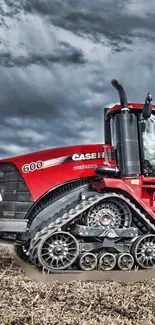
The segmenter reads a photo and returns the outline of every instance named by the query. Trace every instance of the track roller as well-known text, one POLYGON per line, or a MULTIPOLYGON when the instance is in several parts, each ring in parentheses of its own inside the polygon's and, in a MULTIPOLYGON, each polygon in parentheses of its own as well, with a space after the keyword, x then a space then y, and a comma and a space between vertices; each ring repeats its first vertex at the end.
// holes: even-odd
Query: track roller
POLYGON ((139 236, 135 242, 134 242, 132 247, 131 250, 133 256, 135 260, 135 261, 140 268, 147 269, 155 268, 155 235, 153 234, 146 234, 148 235, 139 236))
POLYGON ((99 270, 104 271, 109 271, 113 270, 116 265, 116 258, 114 254, 110 253, 106 252, 108 253, 104 252, 106 253, 102 253, 99 258, 99 261, 98 266, 99 270))
POLYGON ((118 254, 117 257, 117 265, 120 270, 125 271, 131 270, 134 264, 134 259, 132 255, 128 253, 120 253, 122 254, 118 254))
POLYGON ((79 259, 79 264, 80 268, 84 271, 90 271, 94 270, 97 266, 97 256, 95 254, 91 253, 85 253, 81 255, 79 259))
POLYGON ((51 272, 56 272, 70 268, 72 265, 76 260, 79 254, 79 246, 77 241, 74 236, 67 232, 59 231, 52 234, 49 233, 42 238, 38 245, 38 250, 37 254, 38 256, 38 260, 44 270, 44 271, 51 272))

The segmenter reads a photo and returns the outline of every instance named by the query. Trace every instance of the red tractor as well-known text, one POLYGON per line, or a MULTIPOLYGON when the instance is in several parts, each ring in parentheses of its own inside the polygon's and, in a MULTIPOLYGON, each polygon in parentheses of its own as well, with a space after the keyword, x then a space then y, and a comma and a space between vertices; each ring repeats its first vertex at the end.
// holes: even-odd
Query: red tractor
POLYGON ((6 159, 0 161, 0 233, 1 243, 10 243, 14 245, 16 253, 20 259, 30 264, 38 270, 50 273, 64 273, 99 270, 99 271, 130 270, 136 266, 141 269, 151 269, 155 267, 155 145, 154 141, 155 125, 155 106, 151 105, 152 98, 149 92, 143 104, 128 103, 124 88, 114 79, 112 84, 119 94, 120 104, 110 108, 105 108, 105 123, 104 127, 105 139, 105 144, 96 144, 72 146, 47 150, 6 159))

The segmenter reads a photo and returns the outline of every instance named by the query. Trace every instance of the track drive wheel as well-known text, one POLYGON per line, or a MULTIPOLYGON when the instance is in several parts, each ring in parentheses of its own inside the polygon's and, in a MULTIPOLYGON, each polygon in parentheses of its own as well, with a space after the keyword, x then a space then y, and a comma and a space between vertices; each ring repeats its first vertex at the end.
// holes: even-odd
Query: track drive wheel
POLYGON ((113 228, 127 228, 131 226, 132 220, 132 215, 129 207, 123 200, 113 197, 115 198, 109 198, 104 200, 100 203, 96 204, 91 208, 90 209, 88 213, 85 217, 86 223, 88 226, 97 227, 101 227, 109 229, 112 227, 113 228))
POLYGON ((42 269, 44 271, 48 273, 52 272, 57 273, 64 270, 69 269, 76 260, 79 254, 79 246, 77 241, 75 237, 69 233, 67 232, 59 231, 52 234, 49 232, 38 241, 37 244, 34 249, 36 252, 35 260, 37 260, 38 267, 42 269))
POLYGON ((146 269, 150 269, 155 268, 155 235, 153 234, 146 234, 148 235, 139 236, 135 241, 131 249, 131 253, 133 256, 134 257, 135 261, 140 268, 146 269))

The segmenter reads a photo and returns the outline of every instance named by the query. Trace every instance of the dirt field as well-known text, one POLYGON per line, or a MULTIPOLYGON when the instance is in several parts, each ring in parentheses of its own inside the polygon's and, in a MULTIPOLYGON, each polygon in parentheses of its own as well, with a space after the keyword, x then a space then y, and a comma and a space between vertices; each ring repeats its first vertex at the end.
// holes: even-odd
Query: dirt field
POLYGON ((39 284, 24 276, 22 271, 14 262, 9 248, 0 247, 0 278, 1 282, 0 299, 0 325, 59 325, 57 324, 66 325, 111 325, 118 324, 128 325, 132 324, 137 325, 149 325, 154 324, 155 318, 155 281, 149 281, 133 284, 128 284, 112 282, 82 282, 78 281, 62 283, 58 282, 54 282, 49 284, 39 284))

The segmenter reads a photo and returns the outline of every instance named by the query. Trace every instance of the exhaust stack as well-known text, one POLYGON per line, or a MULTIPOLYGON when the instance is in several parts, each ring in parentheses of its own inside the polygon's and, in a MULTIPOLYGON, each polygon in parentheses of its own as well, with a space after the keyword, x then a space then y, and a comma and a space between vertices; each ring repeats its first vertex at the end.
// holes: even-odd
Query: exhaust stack
POLYGON ((121 106, 121 110, 125 109, 124 108, 128 110, 128 105, 126 93, 122 85, 115 79, 114 78, 111 82, 112 86, 116 89, 119 95, 120 102, 121 106))

